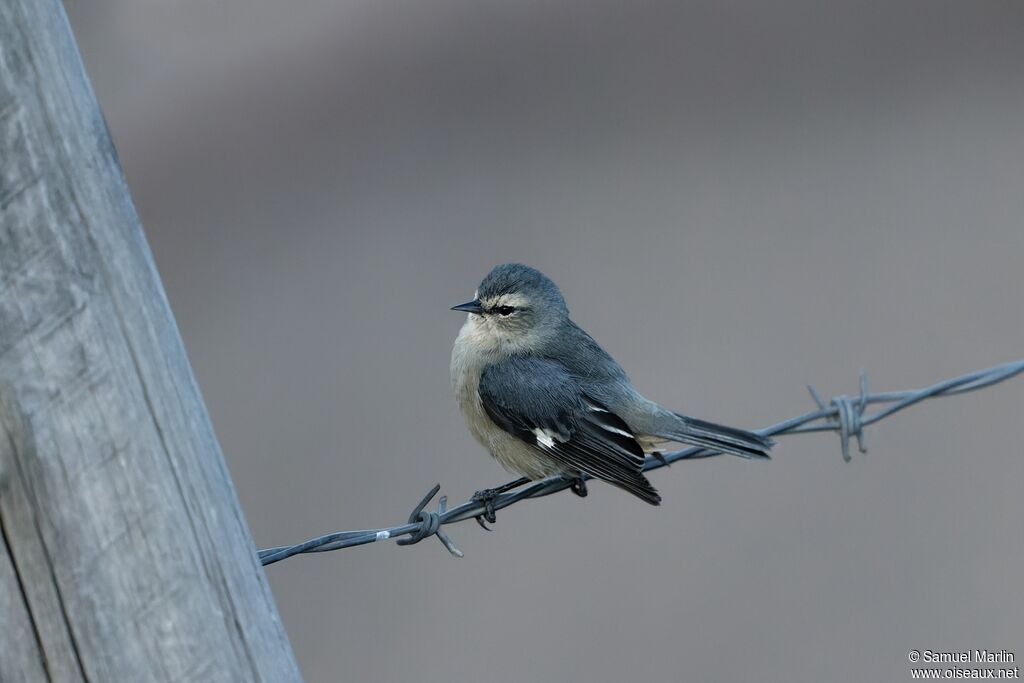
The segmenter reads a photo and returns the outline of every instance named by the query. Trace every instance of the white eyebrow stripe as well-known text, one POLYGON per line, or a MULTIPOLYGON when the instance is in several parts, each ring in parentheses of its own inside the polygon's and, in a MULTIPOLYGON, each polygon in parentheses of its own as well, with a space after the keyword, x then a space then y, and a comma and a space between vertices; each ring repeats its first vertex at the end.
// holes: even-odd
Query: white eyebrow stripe
POLYGON ((529 299, 521 293, 509 293, 487 298, 481 301, 488 308, 495 308, 501 306, 510 306, 514 308, 521 308, 528 307, 529 299))

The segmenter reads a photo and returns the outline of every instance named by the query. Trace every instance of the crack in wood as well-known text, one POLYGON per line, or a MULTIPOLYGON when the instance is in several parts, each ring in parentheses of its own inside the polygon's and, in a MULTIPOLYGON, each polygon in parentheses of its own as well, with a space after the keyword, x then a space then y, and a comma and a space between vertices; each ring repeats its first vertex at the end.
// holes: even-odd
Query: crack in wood
POLYGON ((2 543, 16 583, 18 596, 23 606, 35 640, 40 663, 47 678, 51 678, 46 652, 43 646, 38 623, 30 605, 24 580, 12 553, 12 548, 4 521, 3 511, 0 507, 0 539, 2 543))
POLYGON ((44 177, 41 175, 37 175, 23 182, 17 186, 11 189, 6 193, 0 196, 0 210, 7 210, 11 204, 27 191, 41 182, 44 177))

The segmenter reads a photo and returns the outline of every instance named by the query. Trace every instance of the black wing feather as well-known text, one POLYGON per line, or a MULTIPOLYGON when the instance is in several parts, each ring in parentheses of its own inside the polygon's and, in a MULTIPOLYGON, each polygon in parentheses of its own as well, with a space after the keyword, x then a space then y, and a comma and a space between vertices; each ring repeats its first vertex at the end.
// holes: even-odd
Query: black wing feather
POLYGON ((644 452, 625 422, 586 393, 564 366, 554 360, 531 357, 512 357, 488 367, 481 376, 479 392, 486 413, 496 425, 534 447, 541 454, 569 469, 586 473, 619 487, 652 504, 660 503, 660 496, 643 474, 644 452), (537 429, 545 435, 546 439, 538 438, 537 429))

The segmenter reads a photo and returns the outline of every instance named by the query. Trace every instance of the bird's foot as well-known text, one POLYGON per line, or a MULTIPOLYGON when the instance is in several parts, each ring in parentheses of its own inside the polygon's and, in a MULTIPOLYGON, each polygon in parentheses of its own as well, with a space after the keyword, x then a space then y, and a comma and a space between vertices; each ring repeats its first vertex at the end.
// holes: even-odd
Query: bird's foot
POLYGON ((490 488, 475 492, 472 497, 473 502, 483 503, 484 508, 483 512, 475 518, 479 525, 486 530, 492 530, 486 526, 485 521, 492 524, 496 523, 496 512, 494 508, 494 503, 497 498, 502 492, 500 488, 490 488))
POLYGON ((652 451, 650 455, 664 466, 669 468, 670 464, 663 454, 659 451, 652 451))
POLYGON ((486 489, 475 492, 471 499, 476 502, 482 502, 484 505, 484 512, 475 518, 482 528, 489 531, 492 530, 486 526, 485 522, 496 523, 496 512, 494 506, 496 499, 502 494, 529 483, 530 479, 522 476, 521 478, 508 482, 498 487, 486 489))
POLYGON ((586 497, 588 494, 587 486, 585 481, 581 476, 572 480, 570 484, 570 490, 579 497, 586 497))

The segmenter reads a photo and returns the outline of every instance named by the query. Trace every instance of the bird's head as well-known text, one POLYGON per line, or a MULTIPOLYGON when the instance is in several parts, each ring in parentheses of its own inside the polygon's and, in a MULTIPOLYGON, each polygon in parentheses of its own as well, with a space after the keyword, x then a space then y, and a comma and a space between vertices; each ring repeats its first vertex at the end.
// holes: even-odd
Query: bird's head
POLYGON ((508 352, 529 352, 538 350, 552 334, 556 334, 561 324, 568 319, 568 309, 558 288, 551 280, 536 269, 520 264, 513 263, 496 266, 481 282, 473 300, 451 309, 469 313, 467 324, 471 326, 476 342, 492 350, 508 352))

